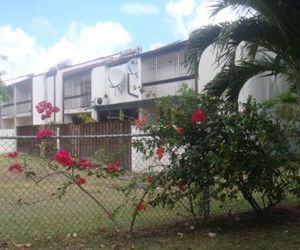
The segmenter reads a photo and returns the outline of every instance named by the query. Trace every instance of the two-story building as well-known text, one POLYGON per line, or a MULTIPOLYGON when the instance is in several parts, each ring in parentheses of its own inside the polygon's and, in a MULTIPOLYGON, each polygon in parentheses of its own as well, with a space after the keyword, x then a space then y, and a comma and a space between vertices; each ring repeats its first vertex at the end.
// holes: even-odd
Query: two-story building
POLYGON ((32 124, 32 87, 33 75, 26 75, 10 80, 6 88, 7 100, 2 104, 1 115, 2 128, 5 129, 9 128, 13 128, 17 126, 28 125, 32 124))
MULTIPOLYGON (((143 52, 139 47, 97 59, 74 65, 69 61, 61 62, 47 72, 37 75, 28 75, 7 81, 7 91, 8 99, 2 104, 1 123, 2 128, 12 128, 23 125, 36 125, 44 123, 35 109, 35 105, 42 100, 48 100, 61 110, 53 116, 52 122, 59 123, 76 123, 79 114, 83 113, 99 121, 104 121, 118 119, 136 119, 139 115, 141 108, 152 113, 155 99, 167 95, 175 95, 182 85, 186 84, 197 92, 201 91, 207 82, 212 79, 218 71, 215 62, 215 57, 209 49, 204 52, 200 65, 197 79, 193 76, 189 75, 184 63, 184 55, 187 41, 179 41, 154 50, 143 52)), ((259 100, 275 96, 285 88, 273 78, 267 78, 255 77, 247 82, 240 95, 240 100, 244 101, 250 93, 259 100)))

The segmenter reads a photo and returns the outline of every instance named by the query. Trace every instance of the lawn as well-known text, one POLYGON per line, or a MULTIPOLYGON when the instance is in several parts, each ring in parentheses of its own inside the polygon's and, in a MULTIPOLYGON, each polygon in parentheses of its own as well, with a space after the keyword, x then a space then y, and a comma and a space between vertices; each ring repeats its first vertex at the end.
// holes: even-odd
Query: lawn
MULTIPOLYGON (((101 230, 106 234, 117 227, 108 217, 99 206, 76 186, 71 186, 60 201, 57 197, 57 188, 62 186, 65 180, 62 176, 55 175, 37 184, 30 180, 25 178, 24 174, 8 173, 7 166, 17 161, 21 163, 25 162, 21 159, 26 159, 26 164, 36 172, 39 176, 43 176, 49 173, 47 169, 48 160, 25 155, 21 156, 16 159, 9 159, 4 156, 0 157, 0 174, 1 178, 0 187, 0 219, 1 223, 0 232, 0 241, 7 242, 44 242, 48 240, 52 242, 69 241, 72 237, 66 237, 69 235, 76 235, 85 241, 92 235, 101 230)), ((114 217, 118 223, 117 228, 122 231, 126 231, 129 227, 135 207, 142 192, 142 189, 136 191, 136 197, 127 198, 124 194, 116 189, 128 183, 128 178, 106 178, 106 179, 87 176, 88 183, 83 187, 101 202, 110 212, 115 211, 114 217)), ((190 218, 186 210, 181 206, 176 207, 172 210, 165 208, 153 208, 146 205, 146 210, 139 213, 136 222, 135 230, 138 231, 145 228, 171 224, 177 222, 185 221, 190 218)), ((228 214, 249 210, 249 205, 242 200, 224 203, 222 208, 220 202, 212 202, 211 207, 211 212, 213 215, 228 214)), ((179 237, 180 241, 184 245, 185 237, 179 237)), ((168 237, 172 242, 172 234, 168 237)), ((175 238, 178 239, 178 235, 175 232, 175 238)), ((149 244, 152 243, 150 239, 149 244)))
POLYGON ((32 249, 154 249, 195 249, 212 250, 249 249, 262 249, 285 250, 300 249, 300 205, 273 209, 269 216, 261 219, 256 219, 252 213, 239 214, 239 216, 221 216, 214 218, 208 225, 196 224, 192 221, 174 224, 170 226, 149 228, 137 231, 131 238, 124 232, 118 232, 115 230, 99 230, 86 237, 78 237, 69 236, 56 240, 50 239, 46 241, 33 243, 32 249))
MULTIPOLYGON (((36 185, 31 179, 26 179, 23 173, 8 173, 7 166, 15 162, 24 163, 22 159, 24 157, 29 168, 34 169, 38 176, 43 176, 50 173, 47 169, 47 160, 31 157, 26 154, 15 159, 9 159, 3 156, 0 159, 0 175, 2 180, 0 183, 0 218, 1 223, 0 232, 0 240, 21 240, 30 241, 38 239, 43 239, 59 237, 75 233, 82 235, 86 235, 100 228, 112 228, 116 226, 95 202, 78 188, 73 184, 60 201, 57 197, 58 188, 61 187, 65 180, 63 176, 56 175, 46 179, 36 185)), ((137 191, 137 197, 127 197, 121 192, 116 189, 124 185, 129 182, 124 178, 120 179, 102 178, 98 178, 91 176, 86 176, 88 183, 83 187, 96 198, 111 212, 115 211, 114 215, 119 227, 128 229, 130 224, 135 207, 142 190, 137 191)), ((164 223, 169 223, 175 220, 180 220, 186 216, 186 212, 181 206, 173 210, 147 207, 146 211, 140 214, 136 221, 136 226, 152 225, 164 223)))

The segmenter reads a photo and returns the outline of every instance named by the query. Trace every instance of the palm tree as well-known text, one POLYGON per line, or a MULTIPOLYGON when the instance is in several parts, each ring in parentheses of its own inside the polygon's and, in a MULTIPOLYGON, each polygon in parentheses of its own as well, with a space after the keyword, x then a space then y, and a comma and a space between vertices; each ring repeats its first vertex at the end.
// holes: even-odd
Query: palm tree
POLYGON ((206 85, 205 90, 208 93, 225 97, 236 100, 241 89, 248 79, 259 74, 266 76, 283 74, 289 83, 296 88, 297 95, 300 100, 300 0, 214 0, 211 6, 212 10, 212 16, 216 15, 222 10, 228 7, 232 8, 240 14, 240 18, 235 21, 206 26, 192 32, 189 38, 186 53, 186 62, 188 69, 191 74, 197 74, 199 64, 202 54, 206 48, 212 45, 217 53, 216 61, 223 65, 221 71, 206 85), (241 51, 242 56, 237 62, 236 55, 241 51))

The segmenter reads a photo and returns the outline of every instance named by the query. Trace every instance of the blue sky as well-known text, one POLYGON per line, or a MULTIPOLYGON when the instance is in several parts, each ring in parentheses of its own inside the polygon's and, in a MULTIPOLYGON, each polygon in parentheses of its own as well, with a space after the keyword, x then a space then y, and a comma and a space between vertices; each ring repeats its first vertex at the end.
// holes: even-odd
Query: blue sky
POLYGON ((60 61, 70 58, 73 63, 78 63, 138 46, 143 46, 143 52, 175 41, 187 38, 190 31, 196 28, 209 23, 231 18, 229 11, 221 15, 219 19, 211 20, 208 16, 207 2, 203 0, 189 0, 141 1, 119 0, 114 1, 98 0, 11 0, 3 2, 0 18, 0 55, 7 55, 7 60, 0 60, 0 70, 4 70, 8 73, 3 78, 10 78, 22 74, 43 72, 60 61))

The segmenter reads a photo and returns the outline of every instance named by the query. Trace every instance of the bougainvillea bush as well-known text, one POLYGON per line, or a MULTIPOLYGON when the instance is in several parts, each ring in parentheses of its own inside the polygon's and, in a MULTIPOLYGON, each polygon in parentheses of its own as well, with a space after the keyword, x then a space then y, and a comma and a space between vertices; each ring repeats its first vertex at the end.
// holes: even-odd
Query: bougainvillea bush
POLYGON ((162 163, 162 171, 151 171, 152 166, 150 166, 147 181, 151 180, 146 191, 141 200, 145 200, 150 205, 155 206, 160 205, 173 207, 178 202, 189 201, 189 209, 194 215, 203 212, 208 213, 210 199, 213 198, 222 201, 242 197, 249 203, 256 213, 260 214, 285 199, 287 193, 297 191, 297 180, 299 183, 299 163, 291 152, 285 131, 281 129, 278 121, 268 115, 260 105, 249 99, 247 103, 240 108, 237 104, 203 94, 198 95, 184 87, 176 97, 167 97, 160 100, 158 104, 158 116, 156 121, 152 123, 137 123, 142 131, 151 136, 141 140, 135 140, 134 145, 138 151, 143 153, 146 157, 151 158, 154 154, 162 163))
POLYGON ((105 164, 99 161, 90 159, 82 158, 79 156, 76 157, 66 150, 62 148, 56 148, 57 144, 52 142, 55 140, 55 134, 52 122, 47 122, 47 120, 51 118, 54 113, 59 112, 59 108, 46 101, 41 101, 36 106, 37 112, 41 115, 41 119, 46 121, 46 124, 37 131, 36 135, 37 145, 45 151, 46 150, 47 155, 43 155, 50 159, 43 167, 48 170, 45 175, 41 176, 33 170, 27 162, 25 157, 17 152, 11 152, 7 154, 7 157, 11 159, 11 163, 8 167, 8 172, 12 174, 19 174, 23 173, 26 177, 31 179, 37 183, 41 183, 46 179, 56 175, 60 175, 64 177, 62 182, 57 187, 57 192, 55 193, 60 200, 70 187, 75 185, 83 192, 90 197, 93 201, 97 203, 110 219, 117 224, 113 216, 113 211, 109 211, 103 201, 96 199, 96 197, 83 187, 89 182, 89 176, 95 176, 99 178, 114 177, 119 176, 123 171, 120 163, 118 160, 105 164))

